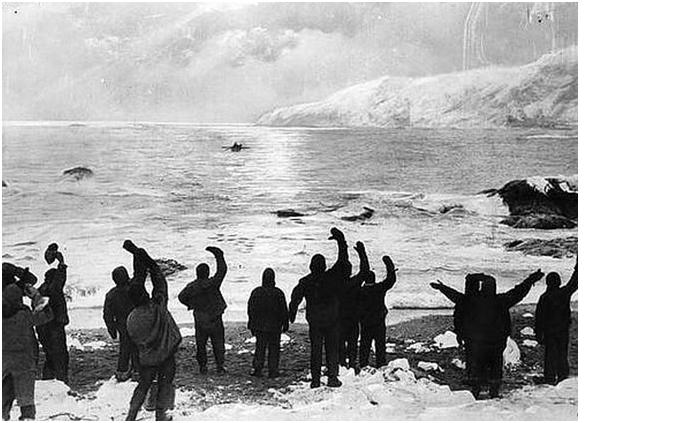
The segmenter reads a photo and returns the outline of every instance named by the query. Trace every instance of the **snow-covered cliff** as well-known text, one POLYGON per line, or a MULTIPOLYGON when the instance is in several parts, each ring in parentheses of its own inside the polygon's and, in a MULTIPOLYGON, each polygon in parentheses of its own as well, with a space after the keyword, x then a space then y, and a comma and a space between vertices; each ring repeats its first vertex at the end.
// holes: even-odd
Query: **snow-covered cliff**
POLYGON ((385 77, 347 88, 334 94, 322 101, 279 108, 264 114, 257 121, 258 125, 279 126, 349 127, 447 127, 552 126, 576 125, 578 100, 578 53, 576 45, 544 56, 535 62, 517 67, 490 67, 455 73, 419 78, 385 77))

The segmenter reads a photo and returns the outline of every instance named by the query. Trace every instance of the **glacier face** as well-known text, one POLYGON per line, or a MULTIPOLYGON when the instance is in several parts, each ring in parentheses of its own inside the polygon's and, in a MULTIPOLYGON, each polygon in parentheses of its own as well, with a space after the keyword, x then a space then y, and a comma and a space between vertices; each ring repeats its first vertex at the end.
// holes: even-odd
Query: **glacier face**
POLYGON ((477 128, 507 126, 536 126, 549 127, 572 126, 577 124, 578 90, 578 51, 576 45, 553 53, 548 54, 529 64, 515 67, 487 67, 462 72, 417 78, 397 77, 384 77, 344 89, 321 101, 279 108, 264 114, 258 119, 257 124, 268 126, 357 127, 477 128))

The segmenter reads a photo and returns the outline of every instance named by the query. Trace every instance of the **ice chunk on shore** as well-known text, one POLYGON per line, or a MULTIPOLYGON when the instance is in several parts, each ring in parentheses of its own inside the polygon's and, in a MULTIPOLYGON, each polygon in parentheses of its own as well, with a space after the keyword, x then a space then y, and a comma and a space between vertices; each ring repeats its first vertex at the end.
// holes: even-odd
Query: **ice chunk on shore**
POLYGON ((533 328, 526 326, 528 327, 524 327, 520 332, 522 335, 527 336, 535 336, 535 333, 533 328))
POLYGON ((451 364, 453 364, 453 365, 460 369, 465 369, 467 364, 458 358, 456 358, 451 361, 451 364))
POLYGON ((432 351, 429 347, 425 346, 423 342, 417 342, 410 345, 405 350, 410 351, 416 353, 424 353, 432 351))
POLYGON ((254 336, 250 338, 249 338, 244 341, 247 344, 255 344, 256 342, 256 337, 254 336))
POLYGON ((506 347, 503 353, 504 366, 508 366, 517 365, 521 362, 521 353, 519 348, 515 341, 508 337, 506 343, 506 347))
POLYGON ((442 372, 443 370, 437 363, 420 361, 417 366, 419 368, 422 370, 427 371, 438 371, 442 372))
POLYGON ((82 343, 76 338, 71 336, 72 335, 67 335, 66 340, 66 344, 69 349, 84 350, 84 347, 82 343))
POLYGON ((280 345, 284 345, 290 343, 291 341, 291 337, 288 335, 284 333, 281 336, 280 345))
POLYGON ((454 348, 459 346, 458 342, 454 333, 450 331, 447 331, 443 334, 437 335, 434 339, 435 347, 442 349, 454 348))
POLYGON ((193 328, 187 327, 184 327, 180 328, 180 334, 184 339, 184 337, 188 337, 195 336, 195 329, 193 328))
POLYGON ((532 318, 535 316, 531 313, 527 312, 522 315, 523 318, 532 318))
POLYGON ((226 343, 225 344, 225 350, 228 351, 233 349, 233 345, 226 343))
POLYGON ((534 340, 523 340, 522 345, 529 347, 536 347, 538 344, 538 342, 534 340))

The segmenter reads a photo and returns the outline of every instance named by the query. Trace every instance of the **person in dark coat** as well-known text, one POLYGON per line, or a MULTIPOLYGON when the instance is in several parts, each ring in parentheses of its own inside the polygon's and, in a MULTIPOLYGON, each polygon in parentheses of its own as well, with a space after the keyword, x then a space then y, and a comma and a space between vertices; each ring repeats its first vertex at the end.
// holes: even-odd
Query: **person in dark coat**
POLYGON ((3 302, 2 309, 3 318, 2 331, 2 365, 3 369, 2 378, 2 420, 9 420, 11 408, 16 399, 21 413, 20 420, 35 420, 36 412, 34 397, 38 353, 34 327, 39 327, 53 319, 53 313, 51 308, 42 298, 39 292, 31 284, 15 283, 9 283, 3 290, 2 298, 3 302), (25 306, 22 301, 24 294, 32 299, 32 308, 25 306))
POLYGON ((275 273, 273 269, 267 267, 262 274, 262 285, 253 290, 248 301, 248 328, 256 338, 256 347, 253 362, 253 371, 250 375, 261 377, 264 365, 266 349, 268 351, 268 378, 276 378, 279 374, 279 363, 281 334, 289 329, 287 304, 284 292, 275 286, 275 273))
POLYGON ((492 276, 480 274, 481 286, 479 295, 471 296, 465 306, 464 327, 464 332, 468 339, 468 353, 473 395, 478 398, 480 394, 482 385, 489 385, 489 397, 494 398, 498 397, 502 380, 503 362, 503 352, 505 348, 511 327, 507 320, 509 309, 523 299, 529 292, 532 286, 543 277, 543 273, 539 270, 527 276, 524 281, 505 293, 501 294, 496 294, 496 280, 492 276))
POLYGON ((302 278, 292 291, 289 309, 290 323, 294 323, 300 303, 304 298, 306 302, 306 318, 309 325, 309 332, 311 347, 311 359, 310 364, 312 377, 311 388, 316 388, 320 386, 322 355, 322 348, 326 353, 326 366, 328 370, 328 387, 338 387, 343 385, 338 378, 339 362, 339 333, 340 299, 346 281, 350 276, 352 266, 349 262, 347 244, 343 233, 338 228, 332 228, 330 239, 336 240, 338 247, 338 258, 336 262, 330 269, 326 270, 326 261, 323 255, 317 254, 312 257, 310 264, 310 273, 302 278))
POLYGON ((552 272, 546 276, 546 283, 547 287, 545 293, 541 295, 536 308, 535 319, 535 331, 538 342, 544 346, 544 383, 556 384, 567 378, 569 374, 568 350, 569 346, 569 330, 571 322, 571 311, 570 306, 571 296, 577 291, 578 277, 577 263, 571 277, 567 284, 560 288, 561 280, 559 274, 552 272))
POLYGON ((221 286, 227 272, 227 267, 222 250, 216 247, 209 247, 205 248, 215 256, 217 267, 215 275, 211 278, 209 266, 205 263, 199 264, 196 268, 196 279, 188 284, 179 294, 179 301, 193 311, 195 326, 196 350, 196 358, 199 365, 199 371, 202 375, 207 373, 207 352, 206 348, 208 339, 210 339, 216 364, 218 374, 224 374, 225 336, 224 325, 222 317, 227 306, 221 291, 221 286))
POLYGON ((463 294, 453 288, 447 286, 437 279, 437 283, 430 283, 431 287, 441 292, 450 300, 455 304, 453 317, 454 329, 458 342, 464 349, 464 354, 466 366, 466 382, 469 383, 471 379, 470 367, 469 364, 468 343, 469 337, 465 329, 466 328, 465 319, 467 313, 466 310, 470 298, 475 295, 479 294, 480 288, 480 274, 467 274, 465 280, 465 290, 463 294))
POLYGON ((138 372, 139 368, 138 357, 136 349, 130 339, 127 329, 127 319, 134 306, 129 296, 130 278, 127 271, 124 266, 119 266, 112 271, 112 278, 116 285, 106 294, 103 312, 103 316, 108 332, 113 339, 119 338, 119 349, 116 375, 116 379, 121 382, 129 379, 133 372, 138 372))
POLYGON ((44 281, 38 289, 41 295, 49 298, 49 302, 55 318, 48 323, 37 328, 38 337, 45 353, 45 361, 42 373, 42 380, 56 379, 68 384, 69 351, 66 342, 65 328, 69 323, 69 318, 64 289, 67 278, 67 268, 62 253, 58 251, 58 245, 54 243, 49 245, 44 255, 47 263, 51 265, 54 261, 58 262, 57 268, 50 268, 45 274, 44 281))
POLYGON ((176 369, 175 355, 181 342, 181 335, 178 327, 168 309, 168 289, 166 279, 158 265, 144 249, 137 247, 127 239, 122 247, 133 254, 134 275, 129 289, 129 295, 134 308, 127 318, 127 329, 131 340, 139 352, 139 382, 133 393, 130 403, 130 407, 126 420, 135 420, 149 390, 154 380, 157 379, 158 385, 155 414, 156 420, 172 420, 166 411, 174 407, 174 380, 176 369), (147 273, 149 272, 153 289, 150 297, 144 285, 147 273))
MULTIPOLYGON (((360 288, 359 297, 359 313, 361 329, 359 364, 362 368, 368 365, 371 348, 371 344, 375 343, 376 368, 386 365, 386 326, 385 321, 388 311, 385 302, 385 295, 394 285, 396 281, 396 270, 394 264, 389 256, 385 255, 382 259, 386 267, 387 273, 386 279, 379 283, 375 283, 375 273, 369 270, 364 283, 360 288)), ((366 257, 366 265, 368 268, 368 262, 366 257)))
POLYGON ((28 267, 24 268, 19 267, 11 263, 3 262, 2 265, 3 285, 3 289, 10 284, 19 283, 23 285, 35 285, 37 282, 37 277, 32 273, 30 271, 28 267))
POLYGON ((359 369, 357 360, 359 347, 358 343, 360 330, 359 320, 359 293, 361 285, 366 281, 370 270, 364 244, 360 240, 354 247, 359 256, 360 262, 360 268, 357 274, 349 278, 340 298, 340 347, 339 351, 340 365, 354 369, 358 373, 359 369))

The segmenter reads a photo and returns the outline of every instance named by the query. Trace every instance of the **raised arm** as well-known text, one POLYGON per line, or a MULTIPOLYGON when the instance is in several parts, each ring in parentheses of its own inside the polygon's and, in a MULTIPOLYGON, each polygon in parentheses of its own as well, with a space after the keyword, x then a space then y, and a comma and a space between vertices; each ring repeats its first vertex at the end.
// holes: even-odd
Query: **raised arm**
POLYGON ((123 245, 124 249, 132 254, 133 254, 133 275, 130 281, 130 284, 140 284, 144 285, 146 277, 148 270, 147 264, 145 258, 138 254, 136 254, 138 248, 131 240, 126 240, 123 245))
POLYGON ((366 278, 366 276, 370 270, 370 267, 364 244, 360 240, 356 244, 355 249, 359 257, 360 263, 359 272, 355 275, 350 278, 349 287, 358 287, 363 283, 366 278))
POLYGON ((443 294, 451 301, 456 304, 463 300, 464 294, 457 290, 444 284, 438 280, 437 283, 431 283, 430 286, 434 289, 439 291, 443 294))
POLYGON ((225 260, 223 251, 219 247, 206 247, 206 250, 212 253, 215 257, 217 267, 215 275, 210 279, 210 283, 215 286, 219 289, 227 273, 227 265, 225 260))
POLYGON ((293 290, 291 294, 291 299, 288 311, 290 323, 294 323, 297 315, 298 308, 304 297, 304 292, 303 281, 301 280, 296 286, 293 290))
POLYGON ((394 264, 389 256, 385 255, 382 259, 386 267, 387 273, 386 279, 382 281, 379 285, 385 292, 389 290, 393 287, 396 282, 396 270, 394 264))
POLYGON ((564 288, 567 293, 571 296, 577 290, 578 286, 578 263, 575 264, 574 270, 570 279, 564 288))
POLYGON ((334 265, 328 271, 336 276, 333 280, 342 281, 343 276, 349 278, 351 273, 351 263, 349 262, 348 251, 348 247, 343 233, 335 227, 331 229, 331 236, 328 238, 336 240, 338 247, 338 257, 334 265))
POLYGON ((527 295, 534 284, 543 277, 543 273, 540 269, 531 274, 522 282, 503 294, 499 295, 504 306, 508 308, 513 306, 518 303, 527 295))

